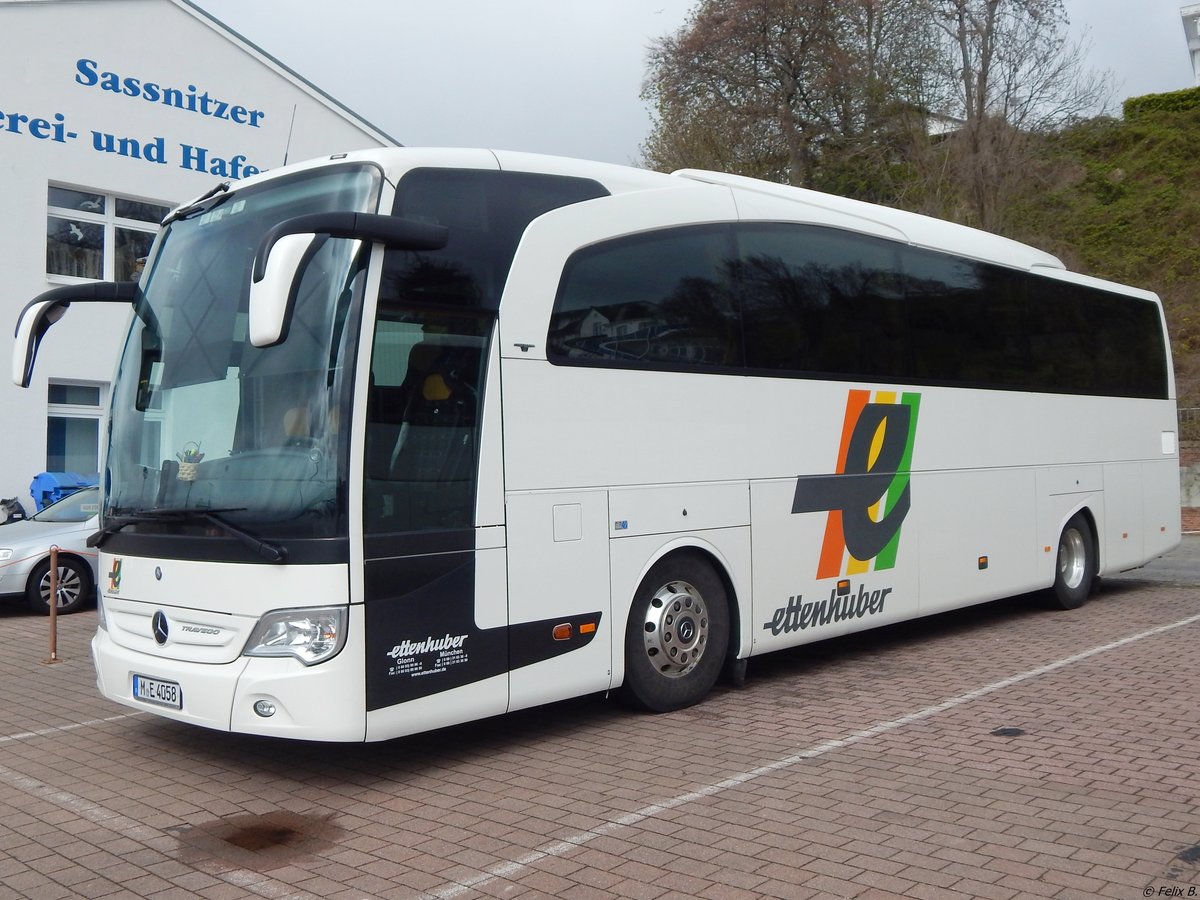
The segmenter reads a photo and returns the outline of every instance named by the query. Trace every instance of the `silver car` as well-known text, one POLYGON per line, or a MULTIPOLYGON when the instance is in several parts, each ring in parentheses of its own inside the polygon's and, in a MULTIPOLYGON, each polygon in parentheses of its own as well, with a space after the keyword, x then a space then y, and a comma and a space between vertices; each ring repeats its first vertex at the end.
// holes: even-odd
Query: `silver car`
POLYGON ((86 546, 86 538, 98 529, 99 490, 95 486, 75 492, 47 507, 27 520, 14 522, 0 526, 0 595, 24 595, 34 612, 49 613, 50 583, 50 548, 56 544, 58 548, 57 612, 66 613, 77 611, 93 598, 97 577, 98 551, 86 546))

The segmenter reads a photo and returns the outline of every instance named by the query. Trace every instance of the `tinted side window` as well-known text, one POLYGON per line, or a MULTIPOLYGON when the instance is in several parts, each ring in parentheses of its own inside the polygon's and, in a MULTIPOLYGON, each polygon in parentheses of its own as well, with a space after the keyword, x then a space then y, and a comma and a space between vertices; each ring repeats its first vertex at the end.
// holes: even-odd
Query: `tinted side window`
POLYGON ((1011 293, 1003 270, 993 271, 979 262, 940 253, 905 249, 904 258, 906 308, 914 363, 913 375, 920 381, 938 383, 968 382, 977 384, 1006 381, 1001 377, 1006 357, 1016 369, 1024 355, 1024 329, 1018 326, 997 330, 993 318, 1006 319, 1017 299, 1011 293), (993 305, 1008 304, 1008 312, 1001 314, 993 305))
POLYGON ((392 212, 398 216, 446 226, 450 231, 447 247, 434 252, 387 251, 381 287, 381 300, 402 303, 445 303, 496 309, 518 244, 527 225, 538 216, 559 207, 608 195, 608 191, 597 182, 584 178, 488 170, 436 169, 414 169, 400 180, 392 212))
POLYGON ((748 373, 1043 392, 1158 398, 1167 397, 1168 376, 1160 313, 1154 303, 1009 268, 837 229, 781 223, 667 229, 609 241, 577 252, 564 269, 548 338, 549 359, 558 363, 656 368, 744 368, 748 373))
POLYGON ((1159 313, 1155 305, 1149 302, 1065 284, 1075 321, 1087 323, 1080 330, 1087 343, 1082 350, 1098 363, 1093 393, 1150 398, 1166 398, 1168 394, 1167 356, 1159 313))
POLYGON ((744 322, 747 367, 754 369, 845 376, 904 377, 912 372, 907 340, 897 244, 847 232, 809 226, 775 224, 739 226, 738 233, 740 255, 736 270, 744 322))
POLYGON ((729 280, 732 254, 731 231, 727 226, 699 226, 652 232, 614 240, 578 251, 565 266, 550 326, 548 345, 549 358, 560 361, 601 362, 659 368, 741 367, 743 360, 738 312, 729 280))
POLYGON ((1167 392, 1166 357, 1157 307, 1149 302, 1050 279, 1033 274, 935 252, 908 248, 904 251, 905 293, 917 381, 1010 390, 1163 398, 1167 392))

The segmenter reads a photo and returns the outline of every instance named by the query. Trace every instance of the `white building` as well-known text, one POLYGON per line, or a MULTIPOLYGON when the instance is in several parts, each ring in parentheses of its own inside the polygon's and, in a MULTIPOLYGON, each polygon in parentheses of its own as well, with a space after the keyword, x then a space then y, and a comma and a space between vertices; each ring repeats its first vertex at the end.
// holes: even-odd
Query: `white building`
MULTIPOLYGON (((23 305, 46 289, 89 279, 135 280, 156 227, 168 208, 205 192, 218 183, 307 158, 364 147, 393 145, 397 142, 186 0, 0 0, 0 28, 9 51, 0 56, 0 251, 5 276, 0 297, 0 321, 9 337, 2 359, 11 356, 12 327, 23 305)), ((102 413, 129 312, 99 304, 77 304, 44 341, 30 389, 17 389, 7 377, 0 379, 0 497, 16 497, 31 514, 30 482, 40 471, 97 473, 102 413)))
POLYGON ((1189 4, 1181 8, 1180 12, 1195 76, 1195 83, 1200 87, 1200 4, 1189 4))

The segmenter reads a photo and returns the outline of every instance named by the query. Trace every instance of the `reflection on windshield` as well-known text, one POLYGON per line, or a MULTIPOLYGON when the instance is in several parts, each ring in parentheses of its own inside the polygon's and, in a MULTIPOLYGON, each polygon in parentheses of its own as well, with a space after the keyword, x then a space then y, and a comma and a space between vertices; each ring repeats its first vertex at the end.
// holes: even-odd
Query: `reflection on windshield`
POLYGON ((294 216, 327 211, 371 211, 377 203, 380 182, 376 169, 356 165, 317 174, 307 173, 220 198, 225 202, 171 223, 161 237, 144 282, 145 304, 152 314, 135 319, 120 366, 114 395, 105 514, 117 517, 154 509, 237 510, 223 514, 230 521, 276 537, 326 537, 345 533, 346 440, 340 411, 349 393, 348 377, 354 339, 350 309, 361 293, 366 253, 358 241, 327 239, 320 243, 303 270, 287 340, 271 348, 254 348, 247 339, 248 293, 253 255, 262 234, 277 222, 294 216))

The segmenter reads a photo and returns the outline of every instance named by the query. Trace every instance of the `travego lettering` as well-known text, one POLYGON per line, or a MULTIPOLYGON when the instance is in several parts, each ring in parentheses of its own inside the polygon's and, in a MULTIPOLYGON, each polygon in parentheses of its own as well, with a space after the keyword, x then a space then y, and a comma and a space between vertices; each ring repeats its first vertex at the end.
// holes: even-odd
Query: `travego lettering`
POLYGON ((856 595, 851 588, 846 588, 843 594, 837 588, 831 589, 829 599, 816 602, 804 602, 801 594, 789 597, 787 605, 776 609, 771 619, 761 627, 776 636, 811 627, 883 613, 886 596, 893 591, 890 587, 869 591, 861 584, 856 595))
POLYGON ((396 659, 411 657, 427 653, 460 649, 468 636, 467 634, 454 636, 447 634, 442 638, 435 638, 431 636, 419 642, 405 640, 400 644, 393 647, 386 655, 391 658, 396 659))

